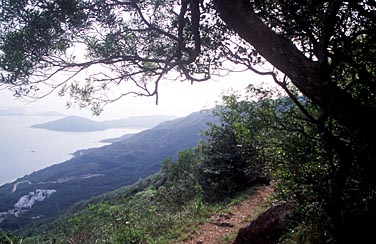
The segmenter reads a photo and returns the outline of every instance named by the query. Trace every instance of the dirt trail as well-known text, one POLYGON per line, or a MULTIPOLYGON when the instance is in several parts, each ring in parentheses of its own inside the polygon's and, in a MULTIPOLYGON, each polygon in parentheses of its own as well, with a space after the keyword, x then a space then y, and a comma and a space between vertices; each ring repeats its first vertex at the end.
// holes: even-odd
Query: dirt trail
POLYGON ((267 199, 273 191, 271 187, 267 186, 261 186, 256 188, 254 192, 250 194, 247 198, 237 205, 231 206, 228 214, 219 214, 212 217, 203 224, 198 226, 198 230, 190 233, 190 238, 186 241, 179 243, 182 244, 216 244, 231 243, 234 239, 239 229, 249 223, 251 219, 257 217, 256 215, 262 210, 261 208, 267 204, 267 199))

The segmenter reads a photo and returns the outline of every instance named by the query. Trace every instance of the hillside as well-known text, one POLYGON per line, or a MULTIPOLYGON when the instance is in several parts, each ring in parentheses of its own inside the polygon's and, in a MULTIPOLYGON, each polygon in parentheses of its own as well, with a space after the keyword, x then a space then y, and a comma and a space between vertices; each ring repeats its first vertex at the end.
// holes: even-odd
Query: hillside
POLYGON ((171 157, 176 158, 178 152, 182 150, 196 145, 201 138, 199 132, 207 127, 207 122, 212 119, 207 112, 198 112, 186 117, 162 123, 154 128, 139 133, 125 139, 100 148, 84 150, 77 154, 71 159, 59 164, 54 165, 21 178, 14 182, 0 187, 0 228, 7 229, 15 229, 27 226, 32 223, 37 224, 45 222, 64 212, 78 201, 131 184, 142 178, 158 172, 164 159, 171 157), (40 201, 32 198, 40 190, 51 192, 40 201))
POLYGON ((71 131, 78 132, 83 131, 81 132, 90 131, 99 131, 104 130, 107 128, 105 126, 95 121, 90 120, 82 117, 76 116, 68 116, 57 120, 40 124, 33 125, 30 127, 35 128, 37 128, 50 130, 61 131, 71 131))
POLYGON ((56 120, 40 124, 32 125, 31 128, 37 128, 57 131, 76 132, 80 132, 99 131, 108 129, 119 128, 151 128, 165 121, 175 119, 177 118, 173 116, 161 115, 154 115, 150 116, 143 116, 131 117, 124 119, 101 121, 96 121, 88 119, 83 117, 77 116, 70 116, 66 117, 56 120))

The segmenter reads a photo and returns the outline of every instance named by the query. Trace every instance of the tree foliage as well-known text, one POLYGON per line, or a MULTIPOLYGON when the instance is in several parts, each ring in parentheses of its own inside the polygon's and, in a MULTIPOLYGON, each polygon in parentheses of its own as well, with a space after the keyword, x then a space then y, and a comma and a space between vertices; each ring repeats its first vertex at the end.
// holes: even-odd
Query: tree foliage
MULTIPOLYGON (((329 210, 331 206, 330 182, 338 166, 338 159, 331 148, 321 137, 317 126, 309 120, 292 98, 282 96, 274 91, 261 90, 254 87, 249 87, 249 96, 244 98, 235 94, 224 96, 223 101, 224 105, 216 109, 214 113, 219 119, 219 123, 211 126, 206 133, 208 139, 198 147, 201 153, 201 161, 199 174, 205 199, 211 201, 217 201, 227 196, 231 196, 248 186, 250 176, 269 174, 275 188, 276 200, 296 202, 295 224, 291 226, 297 229, 291 232, 299 234, 290 238, 296 243, 310 242, 319 243, 332 240, 334 232, 330 220, 329 210), (255 101, 251 99, 256 96, 261 99, 255 101)), ((298 97, 299 105, 304 105, 305 111, 314 114, 320 113, 320 109, 304 97, 298 97)), ((347 200, 346 207, 353 212, 362 212, 363 208, 352 205, 354 195, 346 194, 347 200)), ((360 191, 357 185, 346 186, 348 191, 360 191)), ((349 213, 343 208, 343 217, 349 213)))
POLYGON ((272 76, 275 82, 282 87, 302 112, 306 119, 316 127, 321 138, 331 150, 336 159, 332 167, 328 192, 330 203, 327 210, 338 239, 342 241, 347 239, 347 233, 355 232, 362 237, 367 231, 367 223, 376 219, 376 212, 374 208, 376 145, 375 113, 376 41, 376 3, 372 0, 356 0, 348 1, 336 0, 299 2, 287 0, 270 1, 266 0, 245 1, 241 0, 183 0, 179 1, 161 0, 76 0, 42 1, 3 0, 0 10, 0 81, 3 86, 14 90, 17 96, 38 95, 40 88, 46 85, 53 89, 61 89, 61 94, 68 93, 83 106, 91 105, 94 112, 100 112, 104 103, 117 100, 128 94, 158 97, 158 85, 162 79, 186 79, 192 81, 205 81, 215 74, 220 74, 230 64, 237 69, 251 70, 259 74, 272 76), (299 92, 316 105, 318 109, 314 113, 298 99, 299 92), (267 60, 273 68, 267 72, 260 68, 267 60), (364 212, 350 211, 355 206, 364 206, 364 212), (347 185, 356 186, 357 191, 348 191, 347 185))
POLYGON ((213 115, 218 118, 218 123, 212 123, 210 127, 204 134, 207 140, 199 145, 197 149, 201 157, 201 161, 199 175, 200 180, 206 200, 213 201, 217 201, 232 195, 249 186, 249 181, 257 177, 263 176, 268 174, 267 166, 268 162, 264 154, 265 147, 260 147, 259 143, 263 142, 258 137, 265 131, 262 127, 263 122, 254 115, 258 105, 254 103, 243 101, 238 102, 236 95, 223 96, 224 105, 214 109, 213 115))
POLYGON ((45 1, 4 1, 1 10, 2 35, 0 39, 2 84, 14 90, 17 96, 32 95, 46 82, 53 89, 61 88, 61 94, 68 93, 80 102, 81 106, 91 105, 96 113, 104 103, 116 100, 127 94, 146 96, 158 95, 158 84, 164 75, 174 70, 173 79, 183 77, 195 81, 201 81, 209 79, 212 66, 219 66, 221 61, 217 54, 218 43, 228 38, 222 34, 224 25, 212 23, 214 12, 207 6, 199 7, 198 2, 190 4, 186 1, 178 2, 166 0, 130 1, 104 1, 100 0, 90 1, 45 1), (120 85, 121 91, 110 97, 108 89, 120 85), (84 78, 76 78, 83 72, 87 72, 84 78), (200 36, 199 29, 205 30, 205 35, 200 36), (58 74, 65 74, 64 78, 58 74))

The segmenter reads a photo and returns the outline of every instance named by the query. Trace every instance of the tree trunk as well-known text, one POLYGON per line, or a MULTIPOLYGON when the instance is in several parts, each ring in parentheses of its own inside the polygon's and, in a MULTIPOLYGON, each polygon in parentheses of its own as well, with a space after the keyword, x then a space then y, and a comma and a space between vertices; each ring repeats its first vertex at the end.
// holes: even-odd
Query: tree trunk
MULTIPOLYGON (((322 109, 323 113, 337 120, 342 126, 346 127, 351 138, 350 143, 346 146, 349 150, 331 145, 339 157, 339 164, 331 183, 331 201, 330 214, 339 232, 348 231, 351 235, 351 229, 341 227, 342 200, 346 179, 350 176, 353 158, 364 170, 364 176, 372 190, 376 179, 373 175, 375 171, 376 157, 376 115, 376 108, 355 100, 351 95, 337 85, 337 81, 331 80, 326 62, 320 62, 309 59, 288 39, 277 34, 260 19, 250 6, 248 1, 240 0, 213 0, 221 18, 242 38, 251 45, 268 61, 279 70, 289 77, 292 83, 307 97, 317 104, 322 109)), ((358 224, 347 223, 353 230, 352 234, 360 238, 360 233, 365 237, 367 233, 356 226, 358 224)), ((369 217, 364 217, 356 223, 363 223, 369 217)), ((342 233, 336 234, 347 238, 350 234, 342 233)), ((367 225, 361 224, 362 228, 367 225)))
POLYGON ((375 126, 376 120, 371 114, 376 114, 376 109, 365 106, 359 102, 352 98, 350 94, 338 87, 336 81, 330 80, 326 66, 321 63, 309 59, 301 52, 296 47, 293 43, 286 38, 277 34, 267 26, 263 22, 244 0, 214 0, 216 8, 219 13, 221 18, 241 37, 250 44, 257 49, 260 54, 274 66, 289 77, 291 81, 302 93, 313 101, 318 105, 328 114, 350 129, 360 133, 362 139, 368 143, 376 134, 375 126))

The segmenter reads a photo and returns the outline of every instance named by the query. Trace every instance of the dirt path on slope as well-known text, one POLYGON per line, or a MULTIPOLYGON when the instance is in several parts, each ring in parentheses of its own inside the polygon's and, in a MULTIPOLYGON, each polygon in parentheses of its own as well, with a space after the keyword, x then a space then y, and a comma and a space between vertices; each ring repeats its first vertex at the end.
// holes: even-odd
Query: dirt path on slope
POLYGON ((216 244, 231 243, 235 238, 239 229, 248 223, 266 208, 267 199, 273 191, 270 186, 260 186, 255 188, 245 200, 238 204, 230 207, 230 211, 225 211, 229 213, 218 214, 210 218, 203 224, 198 226, 198 230, 191 233, 189 239, 179 243, 182 244, 216 244))

